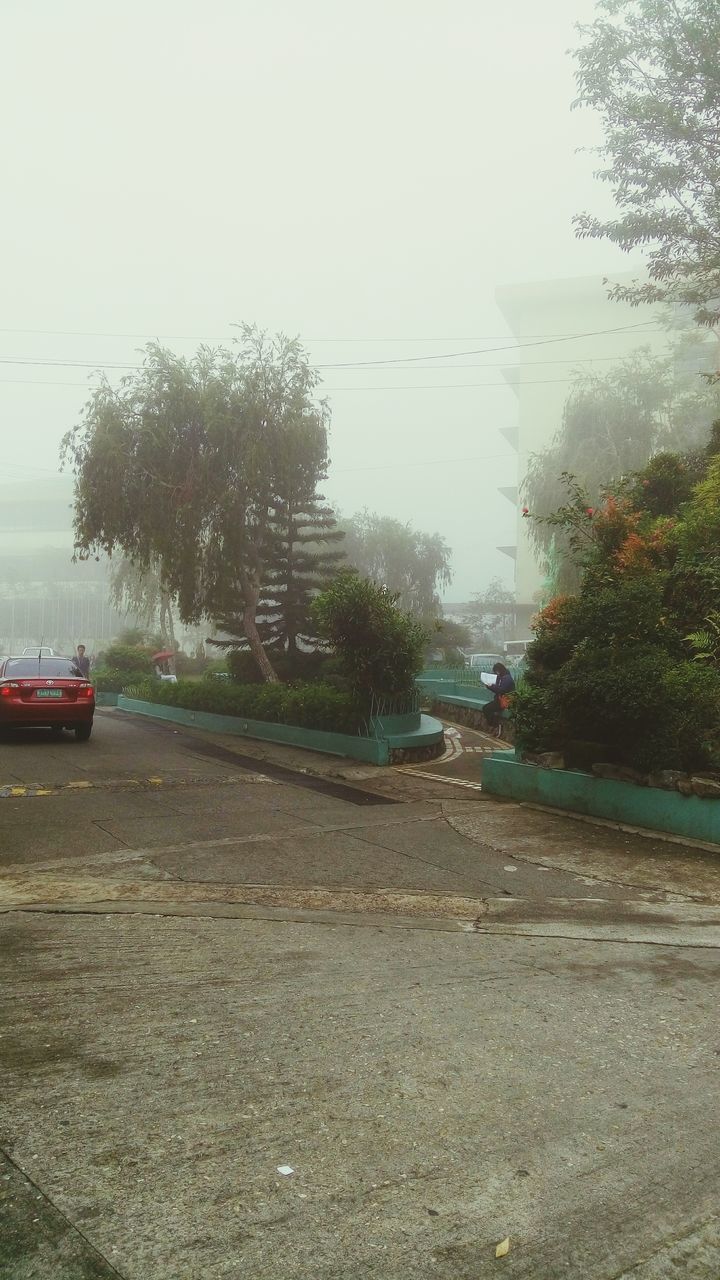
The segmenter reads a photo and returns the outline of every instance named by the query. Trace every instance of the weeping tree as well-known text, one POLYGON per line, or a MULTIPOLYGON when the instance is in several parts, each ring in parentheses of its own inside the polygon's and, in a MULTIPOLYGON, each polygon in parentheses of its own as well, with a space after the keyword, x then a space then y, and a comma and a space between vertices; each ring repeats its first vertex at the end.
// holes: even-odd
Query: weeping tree
POLYGON ((255 327, 243 326, 233 348, 200 347, 193 358, 182 358, 154 342, 146 346, 142 365, 115 388, 104 377, 87 404, 82 422, 63 439, 63 456, 75 468, 75 553, 81 558, 94 554, 120 552, 143 573, 155 567, 185 624, 239 611, 250 650, 265 680, 278 679, 258 633, 257 614, 273 540, 272 518, 290 465, 302 468, 301 490, 313 492, 325 471, 327 451, 327 407, 314 396, 318 380, 298 340, 269 336, 255 327))
POLYGON ((172 597, 163 582, 158 566, 152 563, 144 571, 126 557, 111 566, 110 583, 110 602, 119 611, 133 616, 151 631, 159 633, 164 647, 174 649, 176 645, 172 597))

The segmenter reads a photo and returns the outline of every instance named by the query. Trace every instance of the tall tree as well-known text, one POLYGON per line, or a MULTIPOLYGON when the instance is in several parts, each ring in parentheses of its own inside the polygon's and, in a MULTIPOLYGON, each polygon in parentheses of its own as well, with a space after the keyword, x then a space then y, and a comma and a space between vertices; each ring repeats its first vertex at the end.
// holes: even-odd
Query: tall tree
POLYGON ((474 594, 468 613, 467 622, 480 628, 481 635, 492 644, 497 645, 504 641, 507 629, 514 624, 516 609, 516 602, 514 593, 506 587, 499 577, 494 577, 484 591, 474 594))
MULTIPOLYGON (((266 649, 296 655, 299 648, 316 645, 318 638, 311 616, 311 605, 315 595, 331 582, 345 553, 340 546, 345 534, 337 525, 335 514, 320 495, 301 502, 291 494, 283 501, 278 501, 272 513, 272 539, 258 611, 258 629, 266 649)), ((217 628, 232 640, 211 642, 225 648, 247 648, 247 641, 242 618, 234 613, 216 619, 217 628)))
POLYGON ((397 520, 364 510, 341 524, 346 533, 345 550, 348 562, 362 574, 398 597, 400 606, 421 618, 436 616, 440 606, 439 590, 451 582, 451 550, 440 534, 427 534, 397 520))
POLYGON ((603 220, 584 213, 575 220, 580 237, 607 238, 627 252, 639 246, 646 252, 649 281, 614 286, 613 296, 635 303, 671 300, 693 305, 698 322, 714 324, 720 315, 720 121, 720 8, 715 0, 597 0, 598 17, 592 24, 578 26, 584 42, 575 53, 577 64, 578 104, 599 111, 604 127, 604 144, 599 148, 604 164, 596 175, 611 186, 619 216, 603 220))
POLYGON ((281 491, 290 458, 300 458, 304 471, 299 486, 310 498, 325 470, 327 452, 327 408, 314 397, 317 379, 299 342, 244 326, 235 349, 201 347, 192 359, 182 358, 154 343, 147 346, 142 367, 114 389, 105 378, 89 400, 82 423, 65 437, 64 451, 75 467, 75 533, 79 555, 119 550, 143 571, 157 564, 165 587, 176 600, 184 623, 215 617, 240 605, 247 641, 264 679, 277 679, 258 634, 256 618, 272 537, 272 511, 281 491))

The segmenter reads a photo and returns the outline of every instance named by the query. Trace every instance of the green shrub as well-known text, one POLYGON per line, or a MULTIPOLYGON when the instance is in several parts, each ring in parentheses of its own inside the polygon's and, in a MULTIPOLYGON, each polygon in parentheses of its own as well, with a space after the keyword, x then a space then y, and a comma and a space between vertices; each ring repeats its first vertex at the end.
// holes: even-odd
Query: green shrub
POLYGON ((415 678, 422 668, 423 656, 429 637, 425 628, 410 615, 397 608, 397 598, 386 589, 348 570, 340 573, 331 585, 314 600, 311 611, 316 630, 331 646, 340 668, 363 707, 369 708, 373 695, 393 698, 412 692, 415 678))
POLYGON ((560 749, 570 741, 591 739, 606 744, 614 761, 647 771, 669 768, 692 770, 710 763, 716 748, 720 713, 720 674, 689 661, 678 661, 658 645, 632 648, 620 659, 614 650, 585 642, 577 648, 571 659, 544 681, 525 680, 519 689, 514 712, 518 743, 528 750, 560 749))
POLYGON ((152 668, 151 656, 155 650, 147 646, 142 646, 115 644, 108 647, 102 655, 102 669, 108 668, 123 672, 132 673, 135 677, 140 673, 151 674, 152 668))
POLYGON ((134 671, 121 670, 104 666, 94 668, 91 673, 92 682, 98 692, 122 692, 129 684, 150 678, 146 670, 134 671))
POLYGON ((193 710, 275 723, 280 723, 326 731, 353 734, 357 733, 362 723, 355 701, 349 694, 321 683, 288 685, 273 683, 241 685, 209 681, 146 682, 133 689, 133 696, 141 700, 193 710))
MULTIPOLYGON (((320 650, 288 652, 284 650, 275 650, 269 649, 268 656, 279 679, 284 682, 300 680, 310 682, 324 679, 326 675, 337 671, 337 662, 331 654, 320 650)), ((235 682, 243 684, 264 683, 252 654, 247 650, 235 648, 228 651, 227 666, 235 682)))

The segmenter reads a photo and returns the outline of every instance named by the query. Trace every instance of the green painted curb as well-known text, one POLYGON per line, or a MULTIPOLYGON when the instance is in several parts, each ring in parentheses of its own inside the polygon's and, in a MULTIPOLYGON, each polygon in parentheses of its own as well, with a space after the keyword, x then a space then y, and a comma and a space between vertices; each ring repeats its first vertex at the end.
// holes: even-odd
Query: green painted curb
POLYGON ((245 737, 297 746, 320 752, 354 758, 378 765, 388 764, 389 758, 389 741, 308 729, 302 727, 266 722, 191 710, 137 700, 120 695, 117 704, 119 709, 176 723, 224 733, 237 734, 245 737))
POLYGON ((115 692, 101 692, 95 691, 95 700, 96 706, 103 707, 112 707, 117 706, 119 694, 115 692))
POLYGON ((515 760, 514 752, 497 752, 483 761, 482 791, 519 801, 525 801, 630 825, 720 845, 720 800, 692 796, 686 797, 677 792, 600 778, 574 771, 544 768, 515 760))
POLYGON ((368 737, 347 735, 270 722, 264 722, 146 702, 118 695, 117 706, 121 710, 209 730, 295 746, 324 753, 353 758, 377 765, 389 764, 391 750, 430 746, 442 740, 444 730, 440 721, 420 713, 404 716, 379 717, 373 723, 378 737, 368 737))

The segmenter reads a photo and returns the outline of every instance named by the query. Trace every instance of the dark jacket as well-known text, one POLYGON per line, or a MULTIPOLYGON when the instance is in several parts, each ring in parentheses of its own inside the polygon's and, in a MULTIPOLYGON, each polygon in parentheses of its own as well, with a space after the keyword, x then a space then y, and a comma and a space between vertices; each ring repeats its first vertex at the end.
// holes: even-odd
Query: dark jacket
POLYGON ((515 683, 513 677, 509 673, 503 676, 498 676, 495 683, 491 688, 496 698, 499 699, 503 694, 507 695, 513 692, 515 688, 515 683))

